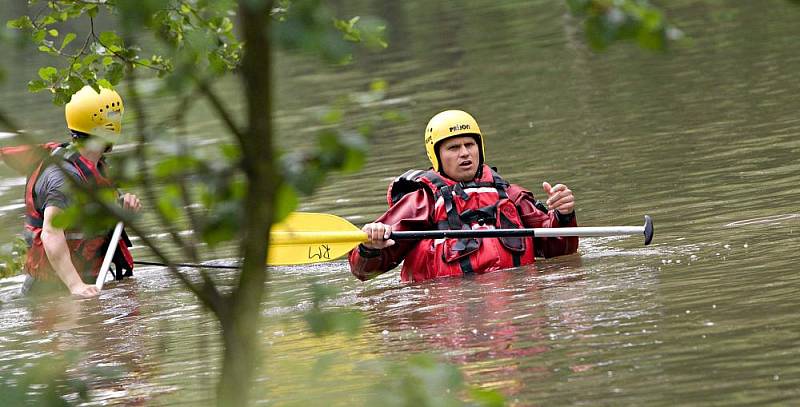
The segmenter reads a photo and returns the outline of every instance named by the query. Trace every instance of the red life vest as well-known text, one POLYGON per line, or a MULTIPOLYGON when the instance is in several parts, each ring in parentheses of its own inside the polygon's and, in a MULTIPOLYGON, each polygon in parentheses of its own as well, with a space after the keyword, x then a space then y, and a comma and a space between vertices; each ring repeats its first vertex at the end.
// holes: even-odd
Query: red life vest
MULTIPOLYGON (((25 192, 25 207, 26 213, 24 234, 29 246, 25 266, 27 273, 39 280, 52 280, 58 278, 47 257, 41 238, 44 217, 43 208, 36 208, 34 199, 35 185, 42 171, 46 166, 49 157, 60 158, 76 169, 82 182, 98 187, 112 187, 111 181, 105 177, 103 161, 98 166, 75 151, 70 151, 66 148, 69 144, 47 143, 42 145, 32 146, 7 147, 0 150, 3 159, 10 167, 28 176, 25 192)), ((72 262, 83 278, 96 277, 108 244, 108 236, 102 235, 84 239, 80 232, 66 230, 65 235, 70 249, 72 262)), ((132 275, 133 259, 128 249, 129 239, 120 239, 117 252, 121 257, 123 265, 130 271, 125 276, 132 275)), ((121 270, 117 270, 116 277, 122 279, 121 270)))
MULTIPOLYGON (((513 200, 509 199, 508 190, 509 184, 487 165, 483 165, 479 177, 470 182, 455 182, 433 171, 412 170, 399 177, 389 187, 387 198, 390 208, 406 194, 420 188, 428 188, 432 193, 435 201, 434 220, 439 230, 456 229, 524 228, 523 223, 513 200)), ((484 273, 534 263, 533 237, 505 237, 501 238, 465 239, 423 239, 405 257, 401 275, 402 281, 419 281, 448 276, 460 276, 467 273, 484 273)))

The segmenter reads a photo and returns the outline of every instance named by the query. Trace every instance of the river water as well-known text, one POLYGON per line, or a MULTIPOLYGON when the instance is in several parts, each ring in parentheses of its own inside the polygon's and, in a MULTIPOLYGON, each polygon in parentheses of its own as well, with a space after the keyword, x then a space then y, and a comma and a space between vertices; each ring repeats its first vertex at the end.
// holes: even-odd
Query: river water
MULTIPOLYGON (((600 54, 590 51, 561 2, 396 2, 352 2, 342 13, 379 15, 388 20, 390 48, 381 54, 363 54, 352 68, 326 68, 303 56, 279 57, 276 119, 287 146, 312 133, 302 124, 310 111, 342 94, 367 87, 372 79, 385 79, 390 87, 379 108, 399 111, 406 120, 382 125, 371 139, 369 160, 358 174, 334 174, 315 195, 302 199, 300 210, 334 213, 362 225, 385 210, 385 188, 390 179, 408 169, 426 167, 422 138, 424 122, 441 109, 460 108, 475 114, 485 135, 487 158, 508 179, 542 195, 542 181, 567 183, 576 193, 579 225, 640 225, 646 213, 655 219, 656 238, 647 248, 640 238, 582 238, 578 255, 538 261, 534 266, 469 278, 403 285, 396 270, 363 284, 352 277, 344 260, 311 266, 273 267, 262 330, 264 358, 256 389, 257 398, 270 405, 358 405, 376 392, 374 362, 428 352, 460 367, 470 385, 501 391, 509 405, 792 405, 800 402, 800 280, 796 264, 800 241, 800 23, 800 8, 785 1, 679 1, 669 2, 668 13, 691 39, 664 54, 653 54, 625 44, 600 54), (361 309, 367 319, 360 335, 316 338, 306 329, 302 314, 310 308, 312 280, 340 290, 328 306, 361 309)), ((0 379, 13 385, 29 363, 70 350, 79 351, 69 373, 89 382, 94 403, 163 405, 209 403, 219 367, 219 326, 162 267, 140 267, 134 280, 110 286, 98 300, 31 304, 13 297, 21 278, 0 280, 0 379), (115 380, 97 370, 118 372, 115 380)), ((19 64, 4 62, 8 80, 2 85, 3 105, 34 135, 63 134, 61 117, 44 95, 27 95, 24 84, 42 61, 30 51, 6 50, 19 64)), ((3 244, 12 240, 20 223, 23 179, 0 167, 0 207, 3 244)), ((190 115, 195 140, 214 140, 220 128, 200 105, 190 115)), ((148 105, 157 113, 174 101, 154 98, 148 105)), ((236 90, 220 90, 235 101, 236 90)), ((220 282, 234 276, 219 273, 220 282)))

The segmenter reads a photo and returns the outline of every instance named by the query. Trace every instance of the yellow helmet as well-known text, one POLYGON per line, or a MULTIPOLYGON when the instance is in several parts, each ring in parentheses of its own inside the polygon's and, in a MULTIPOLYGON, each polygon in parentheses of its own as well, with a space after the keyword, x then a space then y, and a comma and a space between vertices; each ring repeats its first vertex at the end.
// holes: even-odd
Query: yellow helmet
POLYGON ((119 134, 121 130, 121 122, 124 109, 122 99, 116 91, 101 87, 99 95, 92 87, 87 85, 73 95, 65 107, 66 126, 71 130, 92 135, 104 135, 119 134))
POLYGON ((460 110, 448 110, 436 114, 428 123, 426 128, 424 141, 427 155, 435 172, 440 170, 440 162, 437 149, 437 144, 445 139, 457 136, 473 135, 480 146, 480 164, 484 163, 485 150, 481 132, 476 120, 469 114, 460 110))

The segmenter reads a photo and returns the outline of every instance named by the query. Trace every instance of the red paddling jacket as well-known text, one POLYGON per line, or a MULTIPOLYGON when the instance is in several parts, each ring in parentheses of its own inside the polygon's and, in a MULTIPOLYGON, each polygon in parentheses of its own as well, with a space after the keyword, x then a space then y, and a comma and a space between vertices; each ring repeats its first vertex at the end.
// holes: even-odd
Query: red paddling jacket
MULTIPOLYGON (((27 254, 25 269, 27 273, 38 280, 53 281, 58 279, 48 259, 41 238, 45 208, 36 207, 34 198, 36 182, 47 164, 47 151, 51 157, 64 160, 65 165, 70 165, 75 168, 81 182, 100 187, 112 187, 111 181, 105 177, 103 160, 96 166, 92 161, 67 148, 68 144, 49 143, 41 146, 26 146, 6 148, 2 151, 4 160, 14 168, 22 172, 31 172, 27 180, 25 194, 25 208, 26 212, 24 233, 26 240, 30 246, 27 254)), ((70 251, 72 261, 82 278, 97 277, 108 242, 108 236, 103 235, 86 238, 79 232, 65 229, 65 234, 70 251)), ((133 260, 128 248, 130 244, 128 238, 120 239, 114 260, 117 269, 114 276, 118 279, 122 279, 122 270, 126 271, 125 276, 132 275, 133 260)))
MULTIPOLYGON (((407 172, 392 182, 387 193, 389 210, 376 221, 391 225, 393 231, 440 229, 534 228, 576 226, 574 215, 560 215, 536 201, 531 193, 514 184, 509 184, 487 165, 483 165, 477 178, 470 182, 456 182, 436 172, 414 170, 407 172)), ((484 273, 534 263, 534 256, 551 257, 577 252, 578 237, 548 238, 518 237, 493 238, 400 240, 394 245, 382 250, 372 250, 360 245, 350 253, 349 258, 352 273, 361 280, 366 280, 395 267, 404 260, 401 276, 402 281, 422 281, 439 277, 458 276, 468 273, 484 273)))

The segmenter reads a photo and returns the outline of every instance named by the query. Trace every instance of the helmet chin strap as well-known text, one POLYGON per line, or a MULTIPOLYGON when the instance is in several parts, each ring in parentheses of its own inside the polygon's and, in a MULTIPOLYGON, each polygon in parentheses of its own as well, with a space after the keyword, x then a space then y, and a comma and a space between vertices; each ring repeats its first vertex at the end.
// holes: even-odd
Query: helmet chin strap
POLYGON ((70 132, 73 140, 77 141, 80 140, 84 140, 88 139, 90 135, 86 133, 75 130, 70 130, 70 132))
MULTIPOLYGON (((86 141, 90 139, 91 135, 87 133, 82 132, 70 129, 71 134, 73 142, 74 142, 80 145, 87 145, 86 141)), ((112 151, 113 147, 113 143, 106 143, 103 153, 107 153, 112 151)))

